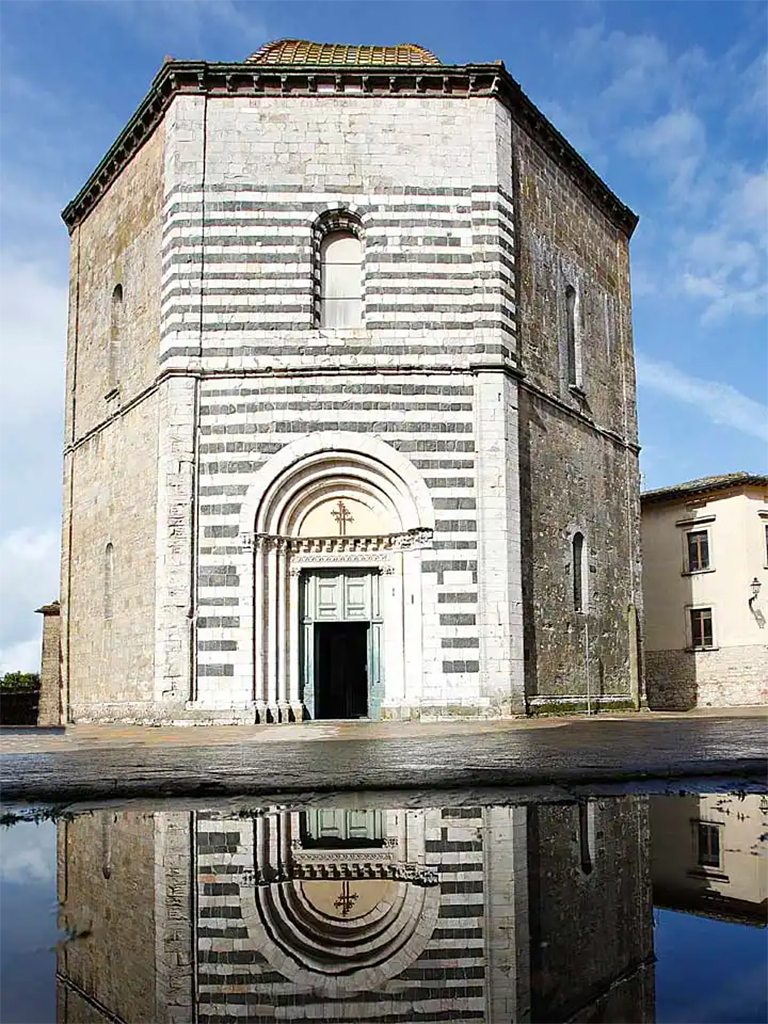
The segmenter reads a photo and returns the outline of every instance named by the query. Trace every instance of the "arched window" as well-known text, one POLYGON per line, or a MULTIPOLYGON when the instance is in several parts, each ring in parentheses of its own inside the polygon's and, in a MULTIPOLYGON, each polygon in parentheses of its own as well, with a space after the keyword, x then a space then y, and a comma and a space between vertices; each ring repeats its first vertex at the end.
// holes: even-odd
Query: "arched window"
POLYGON ((362 325, 363 306, 362 295, 362 247, 360 239, 352 231, 340 230, 326 234, 320 244, 320 273, 319 326, 330 328, 354 328, 362 325))
POLYGON ((114 585, 114 557, 113 546, 110 541, 106 546, 104 554, 104 618, 109 620, 113 618, 114 585))
MULTIPOLYGON (((112 871, 112 837, 111 820, 113 816, 108 811, 103 811, 101 823, 102 838, 102 874, 105 879, 110 879, 112 871)), ((116 814, 113 820, 117 820, 116 814)))
POLYGON ((579 831, 580 863, 582 874, 587 875, 592 873, 594 865, 595 841, 595 804, 593 799, 581 799, 578 804, 579 818, 579 831))
POLYGON ((118 386, 120 369, 120 350, 123 313, 123 289, 121 284, 117 284, 113 289, 111 301, 110 320, 110 330, 108 354, 108 390, 112 390, 118 386))
POLYGON ((578 612, 584 611, 586 607, 585 578, 584 569, 584 535, 580 532, 576 532, 573 537, 572 544, 572 581, 574 610, 578 612))
POLYGON ((576 289, 569 284, 565 290, 566 326, 566 366, 567 382, 569 386, 580 386, 579 361, 577 348, 576 309, 577 302, 576 289))

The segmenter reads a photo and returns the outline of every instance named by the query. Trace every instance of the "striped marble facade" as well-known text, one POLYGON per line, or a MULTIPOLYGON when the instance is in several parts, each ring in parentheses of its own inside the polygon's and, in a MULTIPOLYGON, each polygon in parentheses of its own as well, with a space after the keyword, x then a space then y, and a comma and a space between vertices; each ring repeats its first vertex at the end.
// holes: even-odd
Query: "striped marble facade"
MULTIPOLYGON (((458 808, 426 811, 368 811, 384 820, 382 847, 335 848, 329 843, 316 859, 341 892, 346 878, 353 893, 365 877, 403 877, 396 888, 420 887, 438 900, 427 927, 409 920, 405 904, 394 948, 401 948, 406 930, 415 929, 418 942, 399 971, 373 949, 356 956, 352 946, 340 983, 318 973, 309 987, 299 967, 303 958, 298 944, 282 963, 274 964, 259 943, 259 933, 250 926, 253 889, 283 890, 270 898, 278 905, 286 900, 285 890, 301 886, 308 873, 297 860, 296 843, 307 813, 272 812, 256 822, 197 816, 197 984, 200 1024, 231 1024, 236 1021, 266 1022, 278 1019, 322 1019, 332 1024, 353 1019, 360 1024, 376 1021, 468 1022, 486 1020, 487 986, 504 983, 502 977, 490 978, 488 923, 485 886, 484 812, 480 809, 458 808), (372 863, 366 874, 352 858, 367 853, 372 863)), ((328 942, 332 942, 332 921, 328 918, 328 942)), ((338 921, 345 922, 343 906, 337 912, 338 921)))
MULTIPOLYGON (((513 208, 511 197, 499 186, 424 189, 412 184, 367 196, 342 187, 331 191, 299 189, 288 185, 209 185, 205 190, 179 185, 168 193, 164 212, 161 359, 204 354, 217 366, 223 360, 244 356, 273 357, 307 356, 307 329, 311 326, 313 294, 312 225, 324 208, 344 207, 358 216, 364 229, 364 322, 366 331, 376 331, 381 345, 364 338, 352 350, 359 357, 462 354, 487 351, 474 333, 488 329, 508 335, 514 348, 515 317, 513 208), (206 334, 200 353, 200 326, 206 334)), ((323 348, 329 339, 315 339, 315 347, 323 348)))

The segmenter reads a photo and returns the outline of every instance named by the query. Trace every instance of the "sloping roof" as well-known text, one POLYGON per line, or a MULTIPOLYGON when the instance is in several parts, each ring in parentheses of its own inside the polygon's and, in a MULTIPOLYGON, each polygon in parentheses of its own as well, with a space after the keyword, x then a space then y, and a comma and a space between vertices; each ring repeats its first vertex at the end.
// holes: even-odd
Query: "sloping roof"
POLYGON ((352 45, 312 42, 307 40, 281 39, 267 44, 247 58, 245 63, 270 65, 353 66, 387 66, 440 65, 440 61, 432 52, 418 45, 409 43, 390 46, 352 45))
POLYGON ((671 500, 680 497, 690 497, 707 492, 726 489, 736 486, 751 485, 763 487, 768 487, 768 475, 753 474, 743 471, 701 478, 672 486, 644 492, 641 496, 642 503, 671 500))

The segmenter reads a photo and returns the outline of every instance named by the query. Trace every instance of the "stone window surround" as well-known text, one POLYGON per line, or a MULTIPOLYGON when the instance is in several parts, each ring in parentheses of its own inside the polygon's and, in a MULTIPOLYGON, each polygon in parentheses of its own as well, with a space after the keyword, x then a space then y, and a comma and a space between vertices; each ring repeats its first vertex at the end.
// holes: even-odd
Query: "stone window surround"
POLYGON ((365 295, 366 291, 365 270, 365 236, 362 218, 359 211, 354 206, 334 205, 321 212, 312 225, 311 235, 312 285, 312 327, 317 330, 340 332, 362 330, 365 323, 365 295), (352 234, 361 242, 361 289, 362 309, 360 326, 356 328, 331 328, 322 326, 322 243, 327 236, 336 233, 352 234))
POLYGON ((768 569, 768 509, 762 509, 758 511, 758 517, 763 527, 762 547, 763 553, 763 567, 768 569))
POLYGON ((693 818, 690 820, 691 830, 692 856, 695 866, 687 871, 688 876, 694 878, 710 878, 725 881, 729 881, 729 876, 724 873, 723 859, 724 855, 723 842, 723 823, 704 819, 693 818), (701 825, 716 829, 719 839, 719 859, 718 866, 701 864, 700 829, 701 825))
POLYGON ((675 526, 681 529, 682 562, 681 576, 689 576, 700 575, 715 572, 716 568, 714 564, 714 550, 712 540, 711 524, 715 522, 716 518, 715 514, 711 514, 696 517, 683 519, 676 521, 675 526), (699 569, 691 569, 689 562, 689 543, 688 538, 690 533, 703 532, 707 533, 708 565, 699 569))
POLYGON ((684 608, 685 620, 686 651, 693 653, 702 653, 720 650, 719 649, 716 620, 716 607, 714 603, 699 603, 687 605, 684 608), (709 610, 711 615, 712 637, 712 644, 696 648, 693 644, 691 612, 709 610))
POLYGON ((583 286, 576 272, 570 266, 561 266, 562 289, 558 301, 560 308, 560 333, 561 369, 563 383, 571 395, 582 403, 586 400, 587 394, 584 384, 584 334, 581 321, 582 315, 583 286), (572 295, 572 306, 568 301, 572 295))

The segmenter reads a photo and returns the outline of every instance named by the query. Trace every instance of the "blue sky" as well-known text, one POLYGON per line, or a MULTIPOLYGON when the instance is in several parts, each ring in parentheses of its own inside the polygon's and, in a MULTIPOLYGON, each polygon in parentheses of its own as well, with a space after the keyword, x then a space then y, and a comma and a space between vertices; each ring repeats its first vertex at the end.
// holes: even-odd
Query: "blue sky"
POLYGON ((0 348, 0 562, 3 572, 0 612, 0 671, 37 666, 40 620, 31 610, 57 596, 68 240, 59 212, 80 188, 146 92, 165 55, 189 59, 240 60, 271 39, 289 37, 356 43, 419 42, 448 63, 502 61, 526 92, 641 219, 632 243, 634 315, 644 487, 655 487, 733 469, 765 472, 768 426, 766 357, 768 177, 766 96, 768 24, 763 2, 464 2, 304 2, 250 3, 225 0, 92 0, 88 2, 5 0, 0 5, 0 348))

